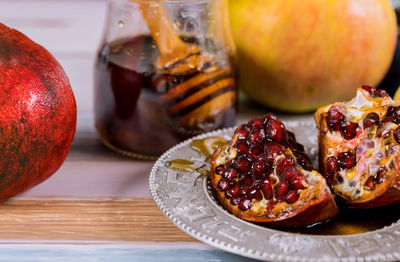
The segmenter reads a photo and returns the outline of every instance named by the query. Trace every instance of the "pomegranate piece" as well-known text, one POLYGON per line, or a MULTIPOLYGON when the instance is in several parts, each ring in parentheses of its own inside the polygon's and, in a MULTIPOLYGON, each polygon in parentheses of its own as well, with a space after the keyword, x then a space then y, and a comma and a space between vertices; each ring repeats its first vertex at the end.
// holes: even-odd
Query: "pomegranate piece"
POLYGON ((319 132, 319 161, 320 169, 326 178, 331 188, 341 201, 352 207, 367 208, 377 207, 400 202, 400 145, 400 103, 393 101, 384 90, 376 90, 371 87, 363 86, 357 90, 356 97, 347 102, 340 102, 325 106, 317 110, 315 118, 319 132), (341 130, 331 129, 331 114, 332 108, 342 113, 341 130))
POLYGON ((262 118, 252 120, 238 127, 233 136, 232 140, 216 150, 211 158, 211 166, 210 177, 212 186, 218 200, 228 211, 245 220, 279 226, 303 226, 313 224, 333 217, 338 211, 325 179, 319 173, 312 169, 310 161, 304 151, 304 147, 297 142, 294 134, 286 129, 283 123, 276 116, 268 114, 262 118))

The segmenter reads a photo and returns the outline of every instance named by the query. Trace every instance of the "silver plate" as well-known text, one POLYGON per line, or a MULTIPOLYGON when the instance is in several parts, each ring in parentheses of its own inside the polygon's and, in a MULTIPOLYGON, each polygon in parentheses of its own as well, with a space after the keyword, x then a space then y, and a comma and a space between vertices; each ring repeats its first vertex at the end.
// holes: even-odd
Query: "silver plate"
MULTIPOLYGON (((192 141, 216 136, 223 137, 229 140, 235 130, 231 128, 210 132, 185 141, 172 148, 162 155, 155 164, 150 175, 150 191, 156 203, 162 211, 178 228, 197 239, 212 246, 240 255, 251 258, 268 261, 389 261, 400 260, 400 223, 398 222, 378 230, 361 234, 342 236, 321 236, 291 233, 281 231, 259 226, 239 219, 225 211, 214 199, 208 186, 208 180, 203 171, 209 169, 209 165, 205 160, 205 156, 192 148, 192 141), (183 172, 166 167, 166 163, 175 159, 183 159, 191 161, 195 170, 183 172)), ((306 151, 315 162, 317 151, 317 138, 315 124, 310 122, 287 121, 284 125, 296 134, 297 140, 305 146, 306 151)))

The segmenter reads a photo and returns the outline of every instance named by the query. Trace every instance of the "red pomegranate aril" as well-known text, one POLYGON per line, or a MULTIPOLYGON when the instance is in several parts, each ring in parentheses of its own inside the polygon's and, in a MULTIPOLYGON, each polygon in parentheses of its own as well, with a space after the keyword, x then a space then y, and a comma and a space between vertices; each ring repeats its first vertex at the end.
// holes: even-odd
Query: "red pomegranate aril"
POLYGON ((225 169, 226 168, 222 165, 221 165, 217 167, 216 170, 216 174, 221 175, 224 173, 225 169))
POLYGON ((250 132, 250 128, 246 125, 242 125, 244 126, 239 127, 237 131, 237 136, 239 140, 244 139, 246 139, 250 132))
POLYGON ((263 149, 261 145, 257 144, 253 145, 251 145, 247 153, 247 156, 251 159, 253 159, 258 155, 263 152, 263 149))
POLYGON ((291 181, 294 177, 301 174, 299 170, 294 166, 290 166, 288 167, 287 167, 282 171, 281 176, 283 178, 287 181, 291 181))
POLYGON ((249 190, 249 185, 242 185, 241 187, 240 185, 239 195, 244 196, 248 195, 247 194, 248 188, 249 190))
POLYGON ((346 140, 350 140, 354 138, 357 134, 357 132, 358 124, 352 122, 344 116, 342 116, 341 125, 339 126, 341 126, 340 130, 342 135, 346 140))
POLYGON ((350 169, 354 167, 355 163, 355 158, 353 154, 354 153, 348 152, 341 152, 338 156, 338 163, 340 168, 343 169, 350 169))
POLYGON ((292 204, 296 202, 298 200, 299 196, 297 193, 298 192, 293 191, 289 191, 286 196, 285 198, 285 202, 289 203, 287 204, 292 204))
POLYGON ((252 120, 251 123, 252 126, 262 127, 262 120, 258 119, 254 119, 256 120, 252 120))
POLYGON ((271 199, 273 195, 272 192, 272 187, 271 182, 269 178, 265 178, 261 181, 260 186, 262 191, 265 199, 271 199))
POLYGON ((221 191, 225 191, 229 186, 229 180, 225 178, 221 178, 219 182, 218 183, 218 187, 221 191))
POLYGON ((375 176, 375 183, 377 184, 381 184, 384 180, 386 173, 386 168, 384 167, 380 167, 376 175, 375 176))
POLYGON ((237 171, 234 169, 230 168, 230 169, 225 170, 223 174, 224 177, 231 180, 232 179, 236 178, 238 175, 237 171))
POLYGON ((249 177, 244 177, 244 178, 240 180, 240 184, 243 185, 249 185, 253 182, 251 178, 249 177))
POLYGON ((395 121, 395 117, 392 115, 388 115, 390 116, 386 116, 381 120, 381 124, 392 123, 395 121))
POLYGON ((229 188, 225 191, 228 198, 234 198, 238 196, 239 194, 240 187, 239 184, 235 183, 237 184, 235 184, 231 187, 229 188))
POLYGON ((400 144, 400 128, 397 128, 393 133, 394 138, 396 141, 396 142, 400 144))
POLYGON ((259 127, 254 127, 249 136, 249 142, 253 144, 258 143, 264 142, 263 141, 265 137, 265 133, 264 129, 259 127))
POLYGON ((289 155, 286 155, 286 156, 278 161, 277 166, 278 173, 282 172, 285 168, 295 166, 295 161, 293 157, 289 155))
POLYGON ((341 121, 342 113, 340 113, 337 107, 338 106, 331 106, 328 112, 327 117, 327 122, 328 126, 331 131, 339 131, 340 129, 340 125, 341 121))
POLYGON ((279 144, 274 142, 270 142, 265 145, 264 150, 265 158, 267 162, 270 166, 272 166, 276 157, 283 154, 284 152, 283 147, 279 144))
POLYGON ((247 192, 247 196, 253 199, 260 200, 262 199, 262 195, 260 191, 257 187, 253 186, 253 187, 248 188, 247 192))
POLYGON ((361 87, 361 88, 367 91, 370 95, 374 96, 375 94, 376 89, 370 86, 364 85, 362 86, 361 87))
POLYGON ((247 152, 249 148, 249 147, 246 141, 244 140, 238 140, 236 144, 235 143, 235 147, 239 155, 241 155, 247 153, 247 152))
POLYGON ((243 157, 240 157, 236 160, 235 165, 236 168, 243 173, 245 173, 249 172, 251 167, 251 163, 247 158, 242 156, 243 157))
POLYGON ((267 211, 270 212, 274 209, 275 205, 276 204, 272 201, 269 201, 267 205, 267 211))
POLYGON ((282 181, 278 183, 276 187, 276 193, 279 198, 283 197, 284 196, 288 193, 289 189, 289 185, 287 181, 282 181))
POLYGON ((268 164, 263 161, 256 160, 253 164, 252 168, 254 173, 254 174, 258 175, 262 175, 266 170, 267 172, 267 168, 268 170, 269 168, 268 164))
POLYGON ((276 119, 274 120, 270 120, 268 123, 267 121, 265 129, 266 131, 266 137, 272 141, 280 143, 286 143, 288 138, 288 137, 285 126, 284 125, 280 120, 276 119))
POLYGON ((381 98, 385 97, 389 97, 389 94, 383 89, 379 89, 375 91, 374 95, 377 97, 383 97, 381 98))
POLYGON ((339 172, 339 164, 337 158, 333 156, 332 156, 327 159, 327 166, 326 164, 328 179, 332 179, 332 177, 338 170, 339 172))
POLYGON ((303 175, 301 174, 299 174, 295 176, 292 180, 291 185, 292 189, 297 190, 304 189, 305 187, 304 182, 305 184, 305 179, 303 175))
POLYGON ((379 115, 377 113, 373 112, 371 112, 365 117, 363 121, 363 125, 364 129, 368 128, 375 125, 379 125, 379 115))
POLYGON ((246 197, 244 198, 239 202, 238 207, 240 210, 245 211, 249 209, 250 208, 250 204, 252 200, 250 198, 246 197))

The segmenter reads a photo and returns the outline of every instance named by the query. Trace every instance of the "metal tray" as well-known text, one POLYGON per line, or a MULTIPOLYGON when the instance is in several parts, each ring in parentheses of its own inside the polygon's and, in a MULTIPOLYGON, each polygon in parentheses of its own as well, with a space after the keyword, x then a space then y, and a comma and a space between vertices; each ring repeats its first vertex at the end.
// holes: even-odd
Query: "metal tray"
MULTIPOLYGON (((192 146, 194 141, 201 141, 204 146, 203 150, 213 151, 212 144, 216 141, 216 137, 222 137, 229 140, 234 132, 234 127, 210 132, 187 140, 175 146, 162 155, 155 164, 150 174, 149 185, 152 196, 161 210, 178 228, 197 239, 220 249, 247 257, 267 261, 389 261, 400 260, 400 223, 398 222, 378 230, 366 233, 351 235, 311 235, 287 232, 260 226, 239 219, 229 213, 218 204, 211 193, 208 183, 207 173, 209 169, 209 165, 206 160, 206 156, 192 146), (170 161, 180 159, 187 164, 188 168, 171 168, 170 161)), ((317 133, 314 122, 289 121, 284 123, 287 128, 295 133, 298 141, 304 145, 307 152, 315 164, 317 159, 317 133)))

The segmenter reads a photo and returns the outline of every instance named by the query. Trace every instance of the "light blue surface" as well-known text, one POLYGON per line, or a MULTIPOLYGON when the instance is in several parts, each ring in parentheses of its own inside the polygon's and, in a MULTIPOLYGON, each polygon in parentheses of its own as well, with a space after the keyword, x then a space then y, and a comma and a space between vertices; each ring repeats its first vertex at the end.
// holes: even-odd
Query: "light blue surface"
POLYGON ((48 246, 44 245, 40 245, 40 247, 29 245, 22 245, 4 246, 0 245, 0 261, 21 262, 29 261, 48 262, 66 261, 87 262, 91 262, 114 261, 112 262, 127 261, 154 262, 177 262, 181 261, 200 262, 252 262, 257 261, 218 250, 179 249, 159 249, 153 250, 149 248, 104 248, 97 246, 85 246, 63 245, 59 246, 55 245, 48 246))

